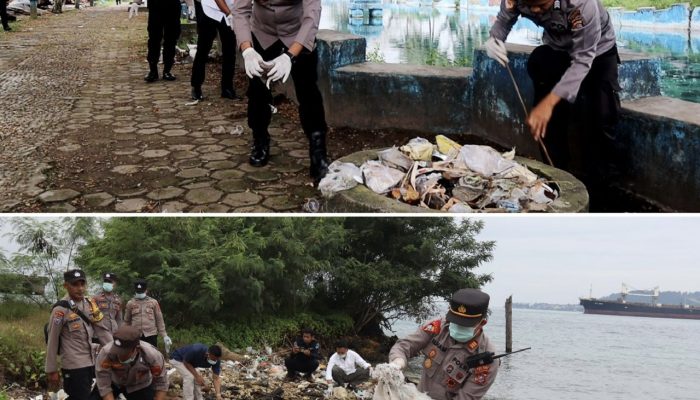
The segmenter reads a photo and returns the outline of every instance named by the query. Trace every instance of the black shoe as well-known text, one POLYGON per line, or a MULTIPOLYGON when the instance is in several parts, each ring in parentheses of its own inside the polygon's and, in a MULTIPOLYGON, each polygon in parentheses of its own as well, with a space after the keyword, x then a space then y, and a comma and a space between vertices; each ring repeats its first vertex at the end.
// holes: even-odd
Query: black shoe
POLYGON ((168 71, 169 72, 164 72, 163 75, 162 79, 168 81, 175 81, 176 79, 176 78, 172 73, 168 71))
POLYGON ((242 98, 241 96, 237 95, 234 89, 222 89, 221 93, 221 97, 224 98, 235 100, 241 100, 242 98))
POLYGON ((270 138, 268 133, 266 131, 262 134, 256 134, 254 131, 254 139, 253 144, 250 155, 249 160, 250 165, 258 167, 264 166, 268 163, 269 159, 269 150, 270 138))
POLYGON ((150 83, 154 82, 158 80, 158 75, 157 71, 155 71, 151 70, 144 78, 145 81, 149 83, 150 83))
POLYGON ((326 153, 326 145, 325 141, 326 137, 326 133, 322 131, 311 132, 309 136, 310 174, 316 184, 327 174, 329 165, 326 153))
POLYGON ((195 100, 203 100, 203 96, 202 92, 201 87, 197 86, 196 87, 192 87, 191 94, 192 99, 195 100))
POLYGON ((4 25, 3 28, 4 31, 8 32, 12 30, 10 26, 8 25, 4 25))
POLYGON ((356 386, 354 384, 348 383, 346 389, 349 391, 354 391, 356 390, 356 386))
POLYGON ((290 374, 288 373, 285 378, 284 380, 288 382, 293 382, 298 380, 298 375, 296 374, 290 374))

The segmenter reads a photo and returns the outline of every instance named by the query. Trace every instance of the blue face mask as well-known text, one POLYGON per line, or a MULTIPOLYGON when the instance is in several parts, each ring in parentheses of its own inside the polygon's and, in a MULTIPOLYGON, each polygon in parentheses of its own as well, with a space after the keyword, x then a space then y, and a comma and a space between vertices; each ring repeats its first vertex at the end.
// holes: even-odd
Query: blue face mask
POLYGON ((108 282, 104 282, 102 286, 103 286, 103 290, 107 292, 112 292, 113 290, 113 283, 108 282))
POLYGON ((450 323, 449 328, 450 335, 455 341, 460 342, 466 342, 472 339, 475 335, 476 327, 463 327, 459 325, 454 323, 450 323))
POLYGON ((135 296, 136 299, 144 299, 146 297, 146 293, 136 293, 135 296))

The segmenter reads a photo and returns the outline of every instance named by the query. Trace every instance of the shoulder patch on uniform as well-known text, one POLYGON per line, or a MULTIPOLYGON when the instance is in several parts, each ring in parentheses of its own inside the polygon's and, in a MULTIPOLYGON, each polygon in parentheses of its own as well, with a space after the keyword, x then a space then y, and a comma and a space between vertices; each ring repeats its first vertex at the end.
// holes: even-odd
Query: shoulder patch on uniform
POLYGON ((569 24, 572 30, 573 29, 579 29, 585 26, 585 21, 581 12, 580 8, 575 9, 569 13, 568 18, 569 24))
POLYGON ((63 311, 56 310, 54 313, 54 317, 57 318, 63 318, 65 314, 63 311))
POLYGON ((102 369, 111 369, 112 365, 112 363, 109 359, 104 359, 100 365, 102 369))
POLYGON ((488 365, 484 365, 482 366, 476 367, 474 371, 474 383, 475 383, 482 386, 487 384, 488 382, 488 378, 490 370, 490 366, 488 365))
POLYGON ((150 367, 150 370, 151 374, 155 377, 160 376, 162 372, 162 368, 158 365, 154 365, 150 367))
POLYGON ((422 329, 424 332, 435 335, 439 334, 441 331, 441 321, 439 320, 435 320, 423 326, 422 329))

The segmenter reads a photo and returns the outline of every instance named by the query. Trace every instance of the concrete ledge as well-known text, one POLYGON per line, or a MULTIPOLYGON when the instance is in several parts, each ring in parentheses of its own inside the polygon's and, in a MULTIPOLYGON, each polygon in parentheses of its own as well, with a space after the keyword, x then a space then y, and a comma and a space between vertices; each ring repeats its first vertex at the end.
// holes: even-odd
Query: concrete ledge
POLYGON ((700 7, 695 7, 692 12, 691 14, 690 21, 690 27, 691 31, 695 31, 700 32, 700 7))
MULTIPOLYGON (((359 185, 352 189, 338 193, 327 201, 327 207, 329 212, 416 213, 438 213, 445 214, 445 212, 409 205, 375 193, 363 185, 359 185)), ((516 161, 520 162, 539 175, 543 176, 556 183, 563 196, 556 202, 552 204, 553 212, 557 213, 588 212, 589 198, 584 185, 572 175, 566 172, 549 166, 536 161, 516 156, 516 161)), ((338 160, 342 162, 349 162, 359 166, 367 160, 376 160, 379 149, 375 149, 354 153, 338 160)))
POLYGON ((650 97, 624 103, 622 116, 617 131, 617 137, 614 143, 616 167, 620 176, 617 180, 621 186, 641 196, 670 209, 679 211, 694 212, 700 211, 700 132, 700 104, 664 97, 650 97))

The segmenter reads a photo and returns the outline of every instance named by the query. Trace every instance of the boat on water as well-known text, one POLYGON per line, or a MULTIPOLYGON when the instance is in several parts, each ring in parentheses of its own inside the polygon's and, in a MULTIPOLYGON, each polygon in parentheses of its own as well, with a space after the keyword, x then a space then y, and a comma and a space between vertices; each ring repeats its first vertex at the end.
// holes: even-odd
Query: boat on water
POLYGON ((659 294, 659 288, 657 287, 650 291, 652 293, 644 293, 647 291, 637 291, 630 293, 627 287, 623 282, 620 297, 616 300, 612 300, 598 299, 591 296, 588 298, 579 298, 581 304, 584 308, 584 314, 593 314, 614 315, 646 317, 686 319, 700 319, 700 307, 683 304, 676 305, 662 304, 658 302, 659 294), (628 302, 626 297, 630 294, 637 296, 645 296, 651 298, 651 302, 628 302))

